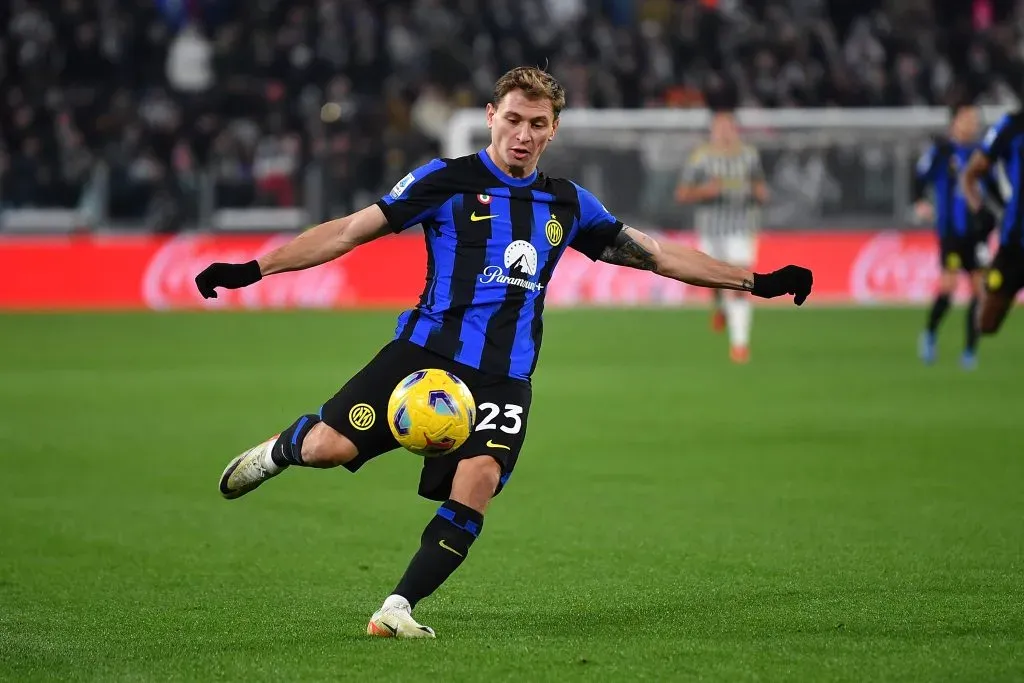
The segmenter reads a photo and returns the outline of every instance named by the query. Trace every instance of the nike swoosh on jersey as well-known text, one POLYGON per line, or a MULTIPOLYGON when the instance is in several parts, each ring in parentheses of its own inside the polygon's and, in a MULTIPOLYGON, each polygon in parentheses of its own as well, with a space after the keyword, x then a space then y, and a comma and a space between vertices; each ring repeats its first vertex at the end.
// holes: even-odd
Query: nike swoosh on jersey
POLYGON ((486 446, 492 448, 496 448, 508 450, 512 449, 508 446, 496 443, 490 440, 486 441, 486 446))
POLYGON ((472 222, 476 222, 484 220, 491 219, 497 217, 497 215, 486 215, 478 216, 475 211, 471 213, 470 219, 472 222))

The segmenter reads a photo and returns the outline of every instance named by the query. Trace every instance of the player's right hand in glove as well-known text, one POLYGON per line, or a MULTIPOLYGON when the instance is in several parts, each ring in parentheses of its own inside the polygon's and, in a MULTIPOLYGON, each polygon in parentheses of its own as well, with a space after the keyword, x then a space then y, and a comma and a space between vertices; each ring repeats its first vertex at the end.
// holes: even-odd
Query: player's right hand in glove
POLYGON ((751 294, 764 298, 772 298, 784 295, 794 295, 794 303, 798 306, 802 305, 811 292, 813 284, 813 276, 811 270, 795 265, 788 265, 780 269, 766 274, 754 273, 754 279, 751 294))
POLYGON ((204 298, 217 298, 216 287, 223 287, 227 289, 236 289, 250 285, 262 279, 262 275, 259 264, 256 260, 241 264, 223 263, 217 262, 212 264, 195 277, 196 286, 204 298))

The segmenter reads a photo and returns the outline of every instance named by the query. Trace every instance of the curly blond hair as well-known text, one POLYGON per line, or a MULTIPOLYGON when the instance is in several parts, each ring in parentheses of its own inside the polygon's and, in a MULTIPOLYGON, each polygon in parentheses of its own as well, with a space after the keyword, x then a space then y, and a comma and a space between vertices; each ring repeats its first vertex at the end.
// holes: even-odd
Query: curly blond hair
POLYGON ((552 75, 537 67, 520 66, 509 70, 496 81, 493 93, 493 103, 496 108, 505 95, 519 88, 530 100, 547 99, 551 102, 555 120, 566 105, 566 101, 564 88, 552 75))

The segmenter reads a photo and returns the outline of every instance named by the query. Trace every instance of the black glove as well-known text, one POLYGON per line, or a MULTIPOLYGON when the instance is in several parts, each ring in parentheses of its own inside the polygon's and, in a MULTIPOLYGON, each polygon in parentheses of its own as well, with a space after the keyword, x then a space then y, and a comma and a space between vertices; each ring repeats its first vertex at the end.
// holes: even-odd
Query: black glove
POLYGON ((997 220, 995 214, 988 208, 984 206, 971 216, 972 222, 972 229, 975 239, 980 240, 987 240, 991 232, 996 226, 997 220))
POLYGON ((794 295, 794 302, 798 307, 803 303, 811 292, 813 283, 813 276, 811 271, 805 268, 794 265, 788 265, 780 269, 767 274, 761 274, 755 273, 751 293, 755 296, 766 298, 772 298, 788 294, 794 295))
POLYGON ((217 298, 216 287, 223 287, 229 289, 235 289, 245 287, 261 280, 262 276, 259 265, 256 260, 241 264, 221 263, 213 263, 196 276, 195 280, 197 288, 204 298, 217 298))

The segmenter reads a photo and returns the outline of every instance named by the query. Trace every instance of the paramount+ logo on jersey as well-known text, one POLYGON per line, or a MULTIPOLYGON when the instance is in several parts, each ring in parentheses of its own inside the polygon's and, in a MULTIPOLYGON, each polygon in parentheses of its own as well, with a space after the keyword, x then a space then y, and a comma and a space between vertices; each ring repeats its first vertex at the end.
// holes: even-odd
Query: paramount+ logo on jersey
POLYGON ((478 281, 483 284, 497 283, 521 287, 533 291, 539 291, 544 288, 543 284, 530 280, 537 275, 538 255, 536 248, 529 242, 522 240, 515 240, 505 250, 503 259, 504 267, 493 265, 485 267, 478 281))

